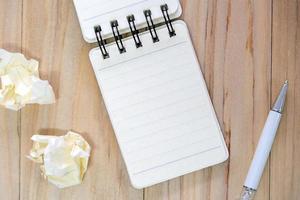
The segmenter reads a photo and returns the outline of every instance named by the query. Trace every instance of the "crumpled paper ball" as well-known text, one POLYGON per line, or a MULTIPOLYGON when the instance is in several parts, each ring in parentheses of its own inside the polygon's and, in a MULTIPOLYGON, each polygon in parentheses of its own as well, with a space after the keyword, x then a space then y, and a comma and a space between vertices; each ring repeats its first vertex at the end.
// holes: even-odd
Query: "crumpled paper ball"
POLYGON ((38 65, 39 65, 37 61, 32 59, 28 60, 22 54, 18 53, 11 53, 3 49, 0 49, 0 77, 1 81, 0 88, 0 105, 2 105, 9 109, 15 110, 19 110, 27 104, 31 104, 35 103, 40 104, 50 104, 55 103, 55 96, 52 88, 49 84, 48 81, 42 80, 39 77, 38 65))
POLYGON ((90 145, 86 142, 82 136, 74 132, 70 131, 65 135, 63 136, 33 135, 31 139, 34 141, 33 146, 28 157, 28 158, 37 163, 42 164, 40 168, 43 176, 50 182, 55 185, 59 188, 64 188, 80 184, 82 181, 85 173, 87 169, 91 149, 90 145))

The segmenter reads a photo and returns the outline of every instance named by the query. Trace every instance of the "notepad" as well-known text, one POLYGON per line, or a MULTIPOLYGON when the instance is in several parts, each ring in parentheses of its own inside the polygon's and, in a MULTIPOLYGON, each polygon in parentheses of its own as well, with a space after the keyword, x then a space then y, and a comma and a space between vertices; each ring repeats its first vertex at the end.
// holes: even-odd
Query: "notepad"
MULTIPOLYGON (((137 5, 144 10, 141 15, 145 15, 144 23, 128 24, 131 31, 131 36, 124 38, 120 32, 121 28, 111 27, 114 42, 106 44, 103 38, 109 37, 109 31, 107 36, 99 35, 89 39, 98 41, 99 48, 95 48, 90 51, 90 59, 123 157, 125 162, 132 185, 137 188, 143 188, 192 172, 217 164, 226 160, 229 155, 211 102, 189 34, 186 24, 180 20, 171 21, 167 19, 181 11, 179 1, 170 1, 173 11, 167 7, 167 11, 161 7, 166 1, 137 1, 124 1, 110 12, 124 8, 120 16, 126 13, 131 16, 132 6, 137 5), (145 13, 145 6, 151 7, 158 7, 164 17, 149 19, 149 13, 145 13), (150 26, 144 31, 135 31, 134 26, 142 28, 146 24, 150 26), (154 22, 164 19, 165 23, 158 26, 154 22)), ((105 9, 97 8, 93 16, 101 16, 105 9)), ((106 2, 106 8, 111 8, 109 1, 92 1, 95 3, 106 2)), ((114 18, 109 25, 114 26, 116 22, 114 18)), ((81 6, 89 7, 90 6, 81 2, 81 6)), ((93 13, 89 13, 87 18, 91 18, 93 13)), ((102 26, 95 22, 94 27, 102 26)), ((80 1, 74 0, 75 5, 80 1)))

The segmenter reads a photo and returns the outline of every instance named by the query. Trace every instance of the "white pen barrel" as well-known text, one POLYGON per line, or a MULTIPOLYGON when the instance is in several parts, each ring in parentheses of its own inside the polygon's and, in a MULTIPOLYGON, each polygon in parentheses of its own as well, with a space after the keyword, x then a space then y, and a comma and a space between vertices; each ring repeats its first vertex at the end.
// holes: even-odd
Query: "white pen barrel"
POLYGON ((262 175, 271 150, 272 145, 280 122, 281 114, 277 112, 273 111, 270 111, 257 146, 248 174, 246 179, 244 185, 245 186, 253 189, 256 190, 259 184, 262 175))

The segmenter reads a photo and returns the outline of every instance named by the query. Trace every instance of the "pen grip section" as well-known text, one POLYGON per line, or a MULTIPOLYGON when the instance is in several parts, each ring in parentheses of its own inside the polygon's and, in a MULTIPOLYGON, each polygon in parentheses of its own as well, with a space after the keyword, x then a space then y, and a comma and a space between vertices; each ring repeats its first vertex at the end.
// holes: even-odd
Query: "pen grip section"
POLYGON ((240 200, 253 200, 255 195, 255 193, 256 191, 250 188, 244 186, 242 191, 240 200))
POLYGON ((250 188, 244 186, 243 189, 240 200, 253 200, 255 195, 255 193, 256 191, 250 188))

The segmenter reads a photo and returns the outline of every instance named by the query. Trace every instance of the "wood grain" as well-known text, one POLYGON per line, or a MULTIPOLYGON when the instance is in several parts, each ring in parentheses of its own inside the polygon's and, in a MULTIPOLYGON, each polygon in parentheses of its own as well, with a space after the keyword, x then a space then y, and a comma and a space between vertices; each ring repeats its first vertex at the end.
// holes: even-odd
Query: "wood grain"
POLYGON ((132 188, 100 93, 88 57, 88 52, 93 46, 83 41, 72 1, 60 0, 9 0, 0 0, 0 48, 22 52, 27 56, 39 60, 41 77, 50 81, 57 96, 57 104, 42 106, 28 106, 18 113, 0 108, 0 191, 1 199, 42 200, 74 200, 78 199, 123 200, 233 200, 238 198, 262 128, 269 110, 284 80, 288 78, 290 85, 285 113, 271 155, 270 161, 265 170, 256 199, 261 200, 298 200, 300 193, 300 146, 300 60, 300 11, 300 0, 246 0, 181 0, 183 11, 182 19, 187 23, 210 94, 230 152, 230 157, 228 161, 219 165, 193 173, 141 190, 132 188), (63 135, 68 130, 73 130, 82 134, 94 148, 88 170, 82 185, 60 190, 49 184, 40 176, 39 166, 26 159, 32 144, 29 138, 35 133, 63 135))
MULTIPOLYGON (((0 107, 0 198, 3 199, 15 200, 19 199, 19 160, 20 156, 19 151, 20 138, 19 131, 19 116, 20 116, 18 112, 10 111, 0 107)), ((22 10, 22 0, 16 0, 14 1, 0 1, 0 47, 11 51, 21 52, 21 46, 22 10)))
MULTIPOLYGON (((246 174, 262 127, 264 123, 270 107, 270 86, 271 64, 271 1, 200 1, 186 1, 183 3, 184 9, 184 20, 188 23, 195 46, 215 108, 229 147, 231 156, 228 162, 208 169, 184 176, 179 180, 169 181, 169 186, 165 183, 145 190, 147 199, 238 199, 243 181, 246 174), (174 193, 170 192, 171 184, 177 186, 174 193)), ((257 196, 258 199, 269 199, 268 169, 261 183, 260 191, 257 196)))
POLYGON ((288 1, 279 1, 277 0, 273 2, 273 6, 272 53, 272 100, 274 101, 284 80, 289 80, 289 86, 287 102, 284 115, 281 123, 271 156, 270 193, 271 199, 277 200, 286 199, 300 199, 300 182, 299 178, 300 174, 300 156, 299 158, 300 147, 300 65, 300 0, 288 1))
MULTIPOLYGON (((230 133, 230 150, 231 154, 229 172, 228 199, 237 199, 240 193, 240 189, 237 185, 242 185, 248 170, 256 145, 270 108, 270 88, 271 58, 271 1, 242 1, 231 1, 231 13, 228 28, 228 33, 227 46, 228 50, 226 54, 225 73, 228 77, 225 77, 225 88, 228 87, 228 98, 225 102, 225 131, 230 133), (230 106, 226 110, 226 103, 230 106)), ((261 181, 260 187, 256 199, 269 199, 269 177, 268 165, 266 169, 261 181)))
POLYGON ((130 185, 126 171, 99 91, 96 82, 88 57, 88 52, 92 48, 83 41, 74 9, 72 1, 67 1, 63 0, 57 1, 49 0, 45 1, 33 0, 24 0, 24 23, 22 36, 24 49, 26 54, 41 61, 40 66, 41 77, 50 81, 54 89, 57 96, 57 100, 56 104, 48 106, 29 106, 22 111, 22 123, 21 154, 26 155, 31 147, 30 136, 35 133, 48 134, 62 134, 71 129, 82 134, 93 147, 93 152, 87 174, 83 184, 79 186, 63 190, 60 190, 49 184, 40 176, 39 167, 24 157, 21 160, 21 185, 26 187, 21 187, 21 200, 59 199, 128 199, 141 199, 143 195, 142 191, 134 190, 130 185), (32 14, 36 12, 39 13, 39 17, 32 14))

